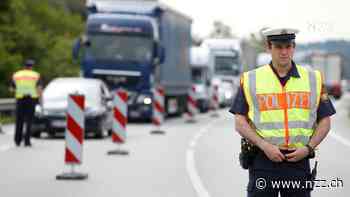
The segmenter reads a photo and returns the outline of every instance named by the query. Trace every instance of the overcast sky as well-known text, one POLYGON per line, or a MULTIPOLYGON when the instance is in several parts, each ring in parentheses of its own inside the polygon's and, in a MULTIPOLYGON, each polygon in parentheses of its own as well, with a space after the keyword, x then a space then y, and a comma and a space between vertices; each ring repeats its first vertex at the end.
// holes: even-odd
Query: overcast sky
POLYGON ((208 35, 212 28, 213 20, 219 20, 232 27, 232 32, 241 37, 245 37, 252 32, 256 32, 261 28, 265 26, 282 27, 292 27, 297 28, 301 31, 297 36, 297 42, 308 42, 329 39, 345 39, 350 40, 350 0, 256 0, 160 0, 164 3, 184 13, 193 18, 193 23, 192 32, 202 37, 208 35))

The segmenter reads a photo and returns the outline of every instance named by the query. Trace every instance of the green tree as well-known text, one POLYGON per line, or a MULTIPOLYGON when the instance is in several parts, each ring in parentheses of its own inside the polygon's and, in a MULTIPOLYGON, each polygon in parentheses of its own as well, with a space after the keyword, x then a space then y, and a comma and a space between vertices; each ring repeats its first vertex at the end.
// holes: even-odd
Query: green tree
POLYGON ((231 38, 235 37, 232 33, 231 27, 230 27, 222 22, 220 21, 214 21, 213 26, 214 28, 212 32, 211 32, 209 37, 214 38, 231 38))
MULTIPOLYGON (((6 97, 10 96, 8 89, 8 85, 11 79, 12 73, 19 69, 25 59, 30 58, 35 59, 37 63, 36 69, 40 72, 46 83, 54 77, 63 76, 68 76, 77 75, 79 71, 79 66, 72 63, 71 50, 73 40, 80 35, 83 29, 83 21, 80 12, 76 13, 73 9, 67 9, 67 4, 55 4, 50 2, 35 0, 2 0, 0 4, 0 80, 0 97, 6 97)), ((80 2, 80 0, 72 0, 72 2, 80 2)))

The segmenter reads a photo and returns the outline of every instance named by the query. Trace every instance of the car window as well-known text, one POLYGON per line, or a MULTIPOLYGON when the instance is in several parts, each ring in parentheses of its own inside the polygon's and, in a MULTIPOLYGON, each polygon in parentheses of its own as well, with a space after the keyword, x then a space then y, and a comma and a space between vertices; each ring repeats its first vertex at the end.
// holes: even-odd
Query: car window
POLYGON ((88 107, 95 107, 101 105, 98 103, 101 103, 100 94, 98 87, 96 83, 88 83, 84 80, 80 81, 81 80, 73 81, 66 81, 62 80, 60 81, 54 81, 50 82, 48 86, 44 89, 43 96, 44 98, 44 102, 66 102, 68 95, 76 92, 85 95, 86 105, 88 107))

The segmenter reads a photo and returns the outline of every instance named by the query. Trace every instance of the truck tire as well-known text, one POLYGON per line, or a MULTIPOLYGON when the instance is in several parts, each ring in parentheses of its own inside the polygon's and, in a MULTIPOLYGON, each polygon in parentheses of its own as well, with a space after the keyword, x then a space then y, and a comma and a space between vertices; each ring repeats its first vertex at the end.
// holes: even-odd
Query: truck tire
POLYGON ((104 127, 102 119, 99 123, 99 127, 96 131, 95 136, 95 138, 100 139, 102 139, 104 135, 105 128, 104 127))

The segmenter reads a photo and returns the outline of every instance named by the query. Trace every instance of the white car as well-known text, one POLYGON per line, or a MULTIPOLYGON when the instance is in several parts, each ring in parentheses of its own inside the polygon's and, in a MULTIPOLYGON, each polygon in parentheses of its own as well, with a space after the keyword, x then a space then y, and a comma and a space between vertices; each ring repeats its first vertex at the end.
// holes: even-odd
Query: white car
POLYGON ((74 78, 57 78, 49 83, 43 92, 42 105, 38 105, 35 111, 35 115, 32 128, 32 136, 40 137, 41 132, 45 132, 52 136, 59 132, 63 133, 66 128, 66 116, 68 95, 74 93, 79 93, 85 95, 85 133, 93 133, 97 138, 102 138, 105 132, 109 131, 109 134, 112 128, 112 96, 104 82, 98 79, 74 78))

